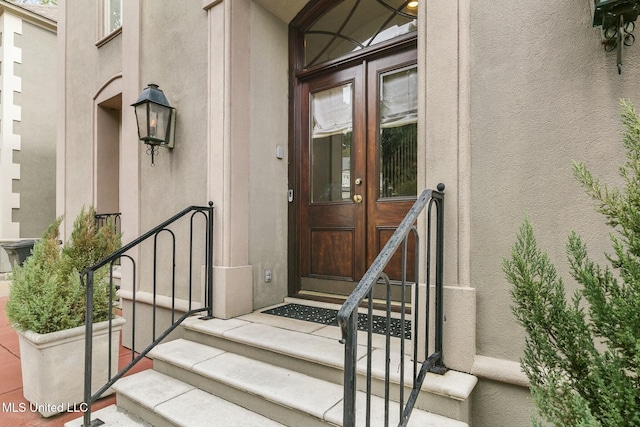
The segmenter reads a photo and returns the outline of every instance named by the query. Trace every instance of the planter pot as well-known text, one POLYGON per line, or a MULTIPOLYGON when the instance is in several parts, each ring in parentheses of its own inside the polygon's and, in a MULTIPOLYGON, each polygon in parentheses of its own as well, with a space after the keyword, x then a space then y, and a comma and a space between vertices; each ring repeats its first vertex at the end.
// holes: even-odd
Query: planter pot
MULTIPOLYGON (((60 412, 77 411, 84 399, 84 365, 85 343, 85 325, 76 328, 45 334, 39 334, 32 331, 18 331, 24 396, 30 403, 30 410, 39 412, 47 418, 60 412)), ((93 333, 92 394, 108 381, 109 349, 109 321, 94 324, 93 333)), ((119 340, 124 318, 116 317, 112 322, 113 333, 111 340, 111 374, 115 375, 118 370, 119 340)), ((114 393, 110 388, 104 395, 114 393)))

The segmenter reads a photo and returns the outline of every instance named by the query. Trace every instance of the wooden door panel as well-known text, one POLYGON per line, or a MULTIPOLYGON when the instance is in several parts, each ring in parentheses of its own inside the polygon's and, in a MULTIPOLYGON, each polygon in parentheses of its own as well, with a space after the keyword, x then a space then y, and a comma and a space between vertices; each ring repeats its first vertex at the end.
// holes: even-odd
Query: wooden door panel
POLYGON ((307 223, 309 228, 328 227, 337 228, 335 227, 348 226, 353 227, 355 221, 354 202, 348 203, 320 204, 309 205, 308 210, 310 214, 307 223))
POLYGON ((333 278, 353 280, 355 271, 354 259, 355 247, 355 230, 352 228, 332 229, 328 228, 320 229, 311 228, 310 233, 310 239, 312 251, 310 275, 319 278, 333 278))

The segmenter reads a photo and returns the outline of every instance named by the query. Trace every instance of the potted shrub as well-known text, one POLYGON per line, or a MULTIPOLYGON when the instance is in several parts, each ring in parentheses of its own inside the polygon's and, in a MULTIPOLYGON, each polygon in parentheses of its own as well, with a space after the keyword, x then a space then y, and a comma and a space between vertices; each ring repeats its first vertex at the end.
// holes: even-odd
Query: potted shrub
MULTIPOLYGON (((18 333, 21 359, 24 397, 31 403, 31 410, 36 410, 44 416, 49 416, 76 408, 75 405, 83 401, 85 317, 85 290, 80 281, 79 272, 118 249, 120 245, 120 237, 111 223, 99 228, 95 221, 95 212, 92 207, 87 210, 83 208, 74 223, 70 239, 60 247, 59 238, 59 228, 62 218, 58 218, 45 232, 42 237, 34 246, 32 255, 25 261, 22 267, 16 266, 12 276, 12 283, 6 308, 8 318, 18 333)), ((116 333, 112 334, 111 372, 117 372, 119 335, 124 319, 115 316, 114 297, 110 303, 110 284, 107 278, 108 271, 101 271, 95 276, 94 295, 93 384, 98 388, 108 380, 109 316, 113 319, 111 324, 116 333)))

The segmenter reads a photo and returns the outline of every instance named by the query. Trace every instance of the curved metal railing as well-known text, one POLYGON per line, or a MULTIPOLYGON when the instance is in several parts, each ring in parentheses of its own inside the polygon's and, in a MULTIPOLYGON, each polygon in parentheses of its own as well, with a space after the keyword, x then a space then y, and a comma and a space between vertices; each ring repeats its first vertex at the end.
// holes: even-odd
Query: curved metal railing
POLYGON ((372 346, 374 288, 381 285, 386 292, 385 302, 386 322, 384 398, 385 410, 385 426, 389 425, 391 417, 390 404, 392 400, 399 403, 398 426, 406 426, 428 371, 443 374, 446 370, 443 361, 443 278, 444 210, 444 184, 439 184, 436 190, 426 190, 421 194, 339 311, 337 317, 342 334, 342 342, 345 346, 343 427, 352 427, 356 425, 356 409, 358 349, 358 310, 366 300, 367 309, 365 330, 367 334, 366 371, 366 426, 371 426, 372 386, 372 346), (400 314, 399 379, 398 396, 391 397, 391 341, 390 326, 392 309, 391 288, 400 286, 400 314), (426 301, 421 305, 419 288, 420 244, 416 223, 426 207, 427 212, 426 219, 426 254, 424 258, 426 275, 425 286, 426 301), (402 271, 400 281, 391 281, 384 270, 400 248, 402 255, 402 271), (432 282, 435 286, 435 301, 434 350, 429 356, 430 328, 430 289, 432 282), (407 279, 408 243, 410 235, 415 237, 415 276, 411 282, 407 279), (412 341, 411 359, 413 367, 410 378, 405 378, 405 343, 410 334, 412 341), (407 294, 412 295, 410 308, 412 317, 410 333, 406 333, 409 322, 405 317, 409 307, 407 294), (411 386, 410 395, 405 400, 405 387, 411 386), (421 320, 418 315, 424 310, 425 319, 421 320), (431 241, 435 227, 435 242, 431 241))
POLYGON ((84 426, 100 425, 102 422, 98 420, 91 421, 91 404, 101 397, 111 386, 141 360, 188 317, 197 313, 206 312, 204 318, 213 318, 213 296, 213 203, 209 201, 209 207, 191 206, 180 212, 80 273, 81 281, 86 288, 86 311, 84 395, 84 426), (93 307, 94 275, 100 268, 109 267, 109 307, 113 306, 114 294, 114 265, 120 265, 121 261, 125 261, 131 265, 132 291, 132 307, 131 320, 132 338, 131 342, 132 358, 130 363, 114 375, 112 375, 112 318, 109 319, 109 342, 108 381, 92 394, 93 307), (136 336, 135 332, 137 262, 128 252, 153 238, 152 280, 153 284, 152 297, 152 330, 151 343, 136 356, 136 336), (172 255, 170 260, 171 270, 171 325, 158 335, 156 329, 156 313, 158 306, 158 262, 159 237, 168 233, 172 255), (170 227, 189 214, 189 249, 188 306, 186 311, 176 319, 176 249, 176 234, 170 227), (205 276, 204 300, 197 309, 192 306, 194 279, 193 274, 194 264, 194 220, 197 216, 205 219, 205 232, 198 234, 203 237, 205 276))

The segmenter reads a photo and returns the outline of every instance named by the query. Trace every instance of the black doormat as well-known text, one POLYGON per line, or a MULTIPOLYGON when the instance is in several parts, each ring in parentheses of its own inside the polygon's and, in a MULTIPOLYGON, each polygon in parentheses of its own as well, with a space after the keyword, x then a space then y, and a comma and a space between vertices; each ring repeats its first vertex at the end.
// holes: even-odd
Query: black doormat
MULTIPOLYGON (((285 305, 263 311, 262 313, 322 324, 337 326, 337 310, 290 303, 285 305)), ((386 318, 381 316, 373 315, 373 333, 385 335, 387 330, 386 318)), ((401 337, 402 332, 401 319, 390 318, 390 335, 394 337, 401 337)), ((358 330, 365 331, 368 325, 368 314, 358 313, 358 330)), ((406 339, 411 339, 411 320, 405 320, 405 331, 404 335, 406 339)))

